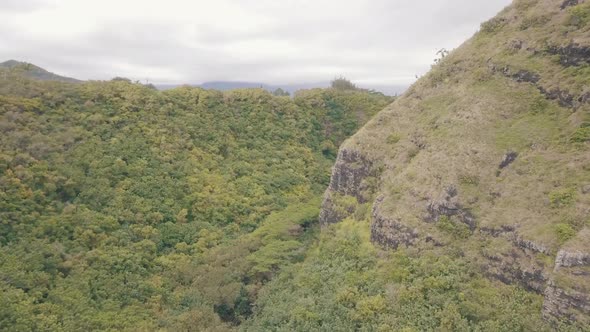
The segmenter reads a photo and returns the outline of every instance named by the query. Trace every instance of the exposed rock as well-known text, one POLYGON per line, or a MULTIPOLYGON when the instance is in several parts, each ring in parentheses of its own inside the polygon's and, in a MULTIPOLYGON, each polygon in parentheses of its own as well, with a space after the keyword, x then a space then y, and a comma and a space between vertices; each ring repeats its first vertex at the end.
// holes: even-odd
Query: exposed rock
POLYGON ((350 215, 350 213, 343 213, 347 211, 341 211, 335 204, 329 191, 327 191, 324 196, 324 198, 320 212, 319 217, 320 225, 323 226, 330 224, 336 223, 341 221, 350 215))
MULTIPOLYGON (((380 207, 383 197, 377 199, 372 211, 371 234, 371 241, 378 244, 383 247, 391 249, 396 249, 401 245, 408 247, 413 245, 419 240, 419 232, 415 229, 403 225, 400 221, 391 219, 383 216, 380 212, 380 207)), ((436 241, 433 238, 432 241, 436 241)))
POLYGON ((513 39, 515 40, 511 40, 509 44, 509 48, 515 51, 521 50, 523 47, 524 42, 523 41, 518 39, 513 39))
POLYGON ((494 72, 498 72, 507 77, 512 79, 517 82, 521 83, 526 82, 535 84, 535 83, 539 82, 541 78, 540 75, 526 70, 519 70, 515 72, 508 66, 501 67, 497 67, 494 63, 489 68, 494 72))
POLYGON ((482 253, 486 260, 481 262, 481 267, 487 276, 498 280, 507 284, 517 284, 522 286, 529 290, 542 294, 545 290, 546 284, 549 279, 550 268, 537 261, 537 256, 539 253, 550 255, 551 251, 545 246, 523 238, 518 234, 514 226, 504 225, 499 228, 493 228, 483 227, 479 229, 480 233, 491 236, 495 238, 502 237, 514 246, 508 252, 500 253, 495 252, 493 249, 482 253))
POLYGON ((582 190, 581 190, 583 194, 589 194, 590 192, 590 184, 586 185, 585 184, 582 188, 582 190))
POLYGON ((518 153, 516 152, 511 152, 513 151, 506 153, 502 161, 499 166, 499 169, 503 169, 505 168, 515 161, 518 156, 518 153))
POLYGON ((501 254, 498 253, 494 254, 484 253, 485 260, 480 263, 481 268, 488 277, 495 279, 507 284, 516 284, 537 293, 542 294, 545 289, 548 279, 548 271, 536 263, 535 254, 529 250, 517 247, 515 247, 507 253, 501 254))
POLYGON ((558 317, 565 318, 571 321, 586 322, 590 322, 590 296, 586 293, 579 292, 574 290, 565 290, 556 286, 553 282, 550 282, 544 293, 543 316, 548 319, 558 317), (576 314, 576 310, 579 314, 576 314))
POLYGON ((458 202, 457 193, 457 189, 452 186, 446 189, 444 197, 442 199, 432 200, 427 204, 427 215, 423 220, 427 222, 437 222, 441 216, 453 217, 457 217, 459 221, 467 225, 471 231, 474 231, 476 227, 476 220, 472 213, 458 202))
POLYGON ((535 252, 542 253, 547 255, 551 255, 551 250, 545 246, 523 238, 517 235, 516 234, 513 242, 520 248, 523 249, 527 249, 531 250, 535 252))
POLYGON ((515 81, 519 82, 523 82, 536 83, 541 79, 540 75, 524 70, 519 70, 519 71, 511 75, 511 76, 515 81))
POLYGON ((581 46, 578 44, 573 43, 569 45, 564 47, 553 46, 548 48, 547 53, 554 55, 560 55, 560 64, 567 67, 572 66, 580 66, 586 64, 590 64, 590 47, 585 46, 581 46))
POLYGON ((557 255, 555 263, 555 271, 562 267, 585 266, 590 266, 590 254, 578 251, 572 252, 565 250, 560 250, 557 255))
MULTIPOLYGON (((580 291, 575 284, 570 286, 563 286, 553 280, 549 282, 544 294, 543 314, 545 318, 558 317, 564 317, 572 321, 590 323, 590 295, 588 292, 580 291)), ((584 279, 588 277, 586 271, 576 269, 576 267, 586 267, 590 266, 590 254, 585 252, 577 251, 559 250, 555 261, 554 274, 565 274, 571 277, 584 279)))
POLYGON ((363 188, 362 185, 362 180, 369 176, 371 169, 371 162, 365 158, 362 154, 354 150, 341 149, 339 153, 333 169, 329 187, 329 191, 337 192, 343 195, 347 195, 352 196, 358 199, 360 203, 365 203, 368 199, 362 195, 363 188))
POLYGON ((545 95, 547 99, 553 100, 557 100, 558 104, 563 107, 567 107, 570 108, 574 107, 574 98, 569 92, 556 88, 549 91, 542 87, 538 87, 540 92, 545 95))
MULTIPOLYGON (((565 90, 555 88, 548 90, 538 83, 540 82, 541 76, 532 72, 524 70, 519 70, 515 72, 508 66, 498 67, 493 64, 489 66, 492 72, 497 72, 519 83, 531 83, 548 99, 557 101, 560 106, 569 108, 573 108, 577 107, 581 104, 590 103, 590 92, 586 92, 578 97, 576 97, 565 90)), ((571 50, 570 48, 560 48, 554 47, 550 49, 549 53, 555 52, 556 54, 562 52, 565 54, 569 54, 572 56, 561 55, 561 62, 564 66, 566 62, 570 65, 580 65, 584 63, 590 63, 590 47, 580 48, 573 48, 578 51, 571 50)))
POLYGON ((334 194, 355 197, 360 204, 367 202, 366 192, 368 188, 363 184, 363 180, 371 174, 372 163, 363 156, 360 152, 353 150, 348 150, 343 148, 339 151, 337 159, 332 171, 330 185, 326 191, 320 212, 319 219, 322 226, 333 223, 338 223, 355 211, 351 211, 346 207, 339 207, 334 198, 334 194))
POLYGON ((493 237, 498 237, 502 235, 515 233, 513 232, 515 231, 514 227, 506 225, 504 225, 499 228, 500 229, 496 228, 482 227, 478 230, 482 233, 487 235, 491 235, 493 237))
POLYGON ((577 5, 580 2, 577 0, 565 0, 560 7, 561 9, 562 10, 563 10, 568 7, 577 5))

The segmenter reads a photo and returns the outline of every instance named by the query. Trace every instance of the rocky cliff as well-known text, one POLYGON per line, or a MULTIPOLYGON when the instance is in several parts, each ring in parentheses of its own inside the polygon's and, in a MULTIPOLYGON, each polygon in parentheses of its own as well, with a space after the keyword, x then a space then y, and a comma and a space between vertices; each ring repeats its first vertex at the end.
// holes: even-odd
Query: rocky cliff
POLYGON ((567 320, 590 325, 590 28, 590 5, 587 1, 517 0, 496 17, 482 24, 480 32, 437 64, 404 95, 384 110, 341 147, 320 217, 323 227, 347 218, 370 219, 372 242, 385 249, 392 250, 404 247, 443 251, 449 247, 458 248, 490 278, 510 284, 518 284, 545 297, 543 316, 551 320, 567 320))

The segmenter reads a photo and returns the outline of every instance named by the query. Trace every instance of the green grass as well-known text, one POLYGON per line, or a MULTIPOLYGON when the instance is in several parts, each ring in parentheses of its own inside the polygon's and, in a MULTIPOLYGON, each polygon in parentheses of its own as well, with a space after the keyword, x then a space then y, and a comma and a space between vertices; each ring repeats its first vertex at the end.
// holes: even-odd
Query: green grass
POLYGON ((437 223, 437 228, 442 231, 448 234, 457 239, 465 239, 471 236, 471 232, 468 226, 462 223, 457 221, 450 217, 446 216, 441 216, 437 223))
POLYGON ((555 233, 556 231, 558 241, 562 244, 575 237, 576 233, 577 233, 575 229, 570 225, 566 223, 555 224, 555 233))
POLYGON ((387 143, 390 144, 395 144, 399 142, 401 138, 402 137, 398 134, 392 133, 394 134, 390 134, 387 138, 387 143))
POLYGON ((578 129, 577 129, 573 134, 570 139, 571 142, 581 143, 586 142, 590 142, 590 127, 583 127, 578 129))
POLYGON ((561 208, 569 206, 575 202, 576 194, 575 189, 567 188, 563 189, 559 189, 549 193, 549 198, 552 208, 561 208))
POLYGON ((576 6, 570 8, 568 11, 570 14, 569 24, 573 25, 579 28, 585 27, 586 25, 590 23, 590 3, 583 3, 576 6))

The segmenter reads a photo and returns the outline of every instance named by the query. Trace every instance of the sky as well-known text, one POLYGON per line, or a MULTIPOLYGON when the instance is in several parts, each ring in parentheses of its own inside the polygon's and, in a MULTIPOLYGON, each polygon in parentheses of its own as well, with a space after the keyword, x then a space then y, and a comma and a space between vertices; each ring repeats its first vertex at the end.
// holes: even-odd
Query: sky
POLYGON ((326 81, 338 76, 344 76, 358 84, 381 85, 405 85, 429 70, 437 51, 442 48, 454 49, 478 30, 480 23, 492 17, 512 1, 508 0, 297 0, 0 0, 0 62, 11 59, 33 63, 58 74, 77 78, 106 80, 118 76, 157 84, 198 83, 209 81, 250 81, 274 84, 293 84, 326 81))

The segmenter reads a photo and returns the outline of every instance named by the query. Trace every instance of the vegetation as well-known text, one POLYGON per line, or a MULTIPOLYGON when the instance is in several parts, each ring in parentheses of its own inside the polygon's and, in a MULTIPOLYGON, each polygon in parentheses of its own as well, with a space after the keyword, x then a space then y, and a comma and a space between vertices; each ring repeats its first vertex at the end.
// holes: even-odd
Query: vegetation
POLYGON ((579 4, 532 0, 517 0, 464 45, 438 59, 429 73, 398 100, 358 88, 345 78, 334 79, 331 88, 299 91, 293 97, 253 88, 226 92, 183 87, 162 92, 121 77, 107 82, 73 83, 29 80, 22 65, 0 69, 0 330, 21 331, 133 330, 192 331, 517 331, 588 330, 590 172, 587 44, 587 1, 579 4), (341 162, 329 213, 351 217, 320 230, 317 221, 323 194, 340 144, 353 158, 341 162), (384 250, 370 241, 375 241, 398 250, 384 250), (371 214, 381 217, 371 225, 371 214))
POLYGON ((355 90, 357 89, 356 85, 347 79, 341 76, 332 80, 331 85, 332 88, 342 90, 355 90))
POLYGON ((548 331, 549 327, 542 322, 540 315, 541 298, 516 287, 503 285, 486 279, 461 257, 406 251, 377 255, 376 249, 369 243, 368 223, 347 220, 322 232, 317 248, 313 249, 305 261, 289 267, 262 290, 252 319, 243 324, 244 331, 265 331, 272 330, 295 331, 436 331, 548 331))
POLYGON ((570 20, 570 24, 574 25, 579 28, 586 26, 590 21, 590 4, 586 3, 582 3, 569 9, 571 15, 570 20))
POLYGON ((24 78, 19 68, 2 69, 0 84, 0 198, 0 287, 3 294, 0 307, 0 329, 16 331, 45 330, 181 330, 228 329, 250 317, 258 291, 284 267, 302 260, 316 233, 321 195, 327 185, 336 147, 392 99, 362 91, 321 90, 303 91, 293 99, 278 97, 259 89, 222 92, 185 87, 161 92, 126 79, 72 84, 34 81, 24 78))

